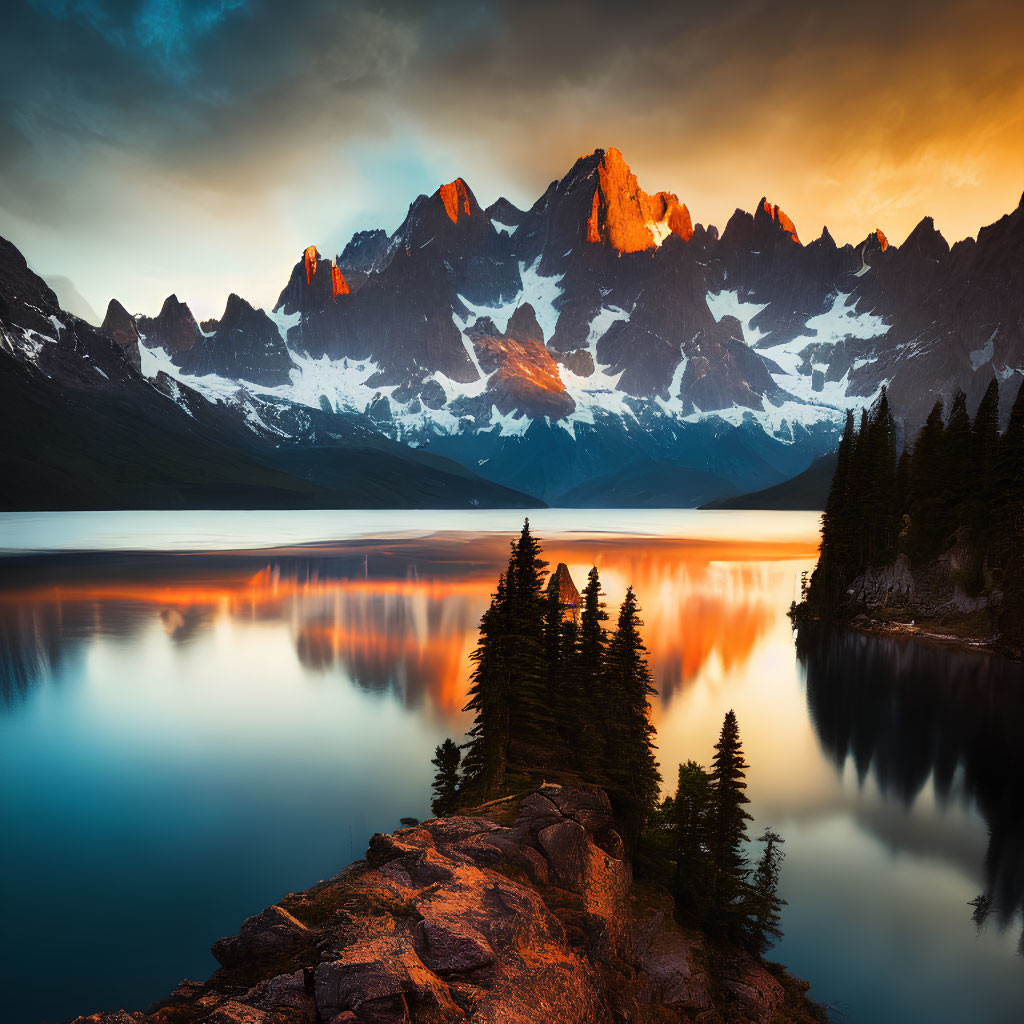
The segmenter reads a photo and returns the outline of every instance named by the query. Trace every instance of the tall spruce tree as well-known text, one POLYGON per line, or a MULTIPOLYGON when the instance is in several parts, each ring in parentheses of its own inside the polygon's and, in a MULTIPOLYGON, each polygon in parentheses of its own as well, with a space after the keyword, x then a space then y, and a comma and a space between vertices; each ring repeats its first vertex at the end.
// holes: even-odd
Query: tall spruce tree
POLYGON ((504 664, 506 668, 509 711, 509 745, 549 745, 556 737, 552 712, 547 693, 548 674, 545 656, 544 628, 546 605, 544 591, 546 562, 540 557, 541 549, 526 519, 520 536, 512 545, 507 577, 507 606, 506 629, 502 638, 504 664))
POLYGON ((478 644, 471 657, 474 662, 468 701, 463 710, 474 712, 474 721, 469 733, 463 765, 464 786, 475 796, 484 799, 501 791, 504 786, 507 763, 509 734, 508 670, 504 660, 506 648, 504 641, 508 617, 506 575, 502 573, 488 609, 481 618, 478 644))
POLYGON ((454 812, 459 796, 459 770, 461 755, 458 745, 449 737, 435 749, 435 755, 431 762, 436 768, 433 784, 432 812, 438 816, 445 816, 454 812))
POLYGON ((634 853, 641 831, 657 806, 661 780, 654 754, 654 728, 651 722, 649 697, 657 692, 652 685, 645 647, 640 632, 641 623, 636 595, 630 585, 621 606, 615 631, 608 644, 604 665, 603 689, 607 727, 603 774, 608 781, 609 795, 623 830, 628 850, 634 853))
POLYGON ((576 671, 580 695, 579 720, 574 724, 579 743, 575 752, 579 769, 588 778, 599 781, 601 768, 604 758, 606 717, 604 711, 603 677, 607 639, 603 625, 607 618, 597 566, 590 570, 587 583, 581 594, 581 613, 576 662, 576 671))
POLYGON ((1024 646, 1024 384, 1022 384, 1012 407, 1007 428, 1000 442, 997 466, 997 474, 1001 505, 995 518, 999 532, 994 546, 998 552, 996 562, 999 567, 1003 596, 1003 607, 1000 617, 1000 625, 1004 638, 1019 646, 1024 646))
POLYGON ((745 770, 748 766, 744 760, 738 725, 734 711, 730 710, 725 716, 719 739, 716 744, 711 775, 714 799, 710 833, 710 853, 714 869, 712 901, 715 925, 727 934, 737 939, 742 931, 744 911, 742 904, 748 870, 744 849, 747 839, 747 822, 753 820, 744 808, 749 801, 746 795, 745 770))
POLYGON ((940 504, 944 515, 947 535, 961 526, 969 523, 970 491, 975 481, 972 463, 972 425, 967 410, 966 394, 961 390, 955 394, 944 432, 943 443, 945 470, 943 475, 940 504))
POLYGON ((839 603, 846 584, 852 576, 853 556, 850 535, 850 492, 855 437, 853 411, 848 410, 843 434, 838 449, 836 466, 822 518, 820 557, 812 576, 809 599, 817 612, 824 614, 831 612, 839 603))
POLYGON ((910 464, 910 499, 909 503, 910 525, 908 553, 914 562, 921 562, 936 555, 949 531, 952 516, 944 503, 945 450, 944 439, 943 405, 940 399, 935 404, 915 441, 910 464))
POLYGON ((682 920, 692 925, 705 924, 708 918, 714 873, 714 866, 711 854, 711 836, 714 808, 714 796, 711 778, 702 766, 691 760, 679 765, 677 787, 671 806, 674 830, 674 859, 673 890, 678 911, 682 920))
POLYGON ((785 840, 777 833, 767 828, 757 840, 765 845, 753 874, 749 888, 745 943, 753 954, 763 956, 783 934, 781 926, 781 908, 787 903, 778 894, 782 862, 785 853, 780 849, 785 840))

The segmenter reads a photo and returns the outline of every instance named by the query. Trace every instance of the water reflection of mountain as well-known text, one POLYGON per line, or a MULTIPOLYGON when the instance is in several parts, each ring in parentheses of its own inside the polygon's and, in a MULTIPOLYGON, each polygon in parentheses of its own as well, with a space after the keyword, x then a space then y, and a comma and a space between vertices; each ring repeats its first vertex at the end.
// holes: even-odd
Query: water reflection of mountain
MULTIPOLYGON (((412 707, 426 700, 449 717, 461 710, 478 620, 507 552, 507 538, 452 536, 314 547, 300 551, 72 556, 19 560, 16 579, 0 590, 0 695, 10 702, 47 674, 51 675, 93 635, 130 641, 157 621, 173 643, 190 644, 220 620, 285 625, 294 635, 297 657, 310 671, 338 671, 363 688, 392 694, 412 707)), ((580 582, 596 561, 612 607, 630 583, 640 593, 655 678, 664 702, 695 679, 710 660, 728 671, 743 665, 789 600, 794 568, 780 568, 773 561, 800 552, 785 546, 744 543, 704 543, 610 535, 597 538, 554 540, 544 551, 552 565, 564 560, 580 582)))
POLYGON ((984 870, 986 891, 995 919, 1005 927, 1024 906, 1024 788, 1019 777, 1024 747, 1024 665, 993 656, 960 652, 948 648, 842 631, 800 643, 800 656, 806 668, 808 708, 822 746, 840 770, 850 760, 862 781, 870 775, 884 794, 908 807, 931 779, 940 802, 960 794, 974 802, 989 825, 989 842, 984 870))

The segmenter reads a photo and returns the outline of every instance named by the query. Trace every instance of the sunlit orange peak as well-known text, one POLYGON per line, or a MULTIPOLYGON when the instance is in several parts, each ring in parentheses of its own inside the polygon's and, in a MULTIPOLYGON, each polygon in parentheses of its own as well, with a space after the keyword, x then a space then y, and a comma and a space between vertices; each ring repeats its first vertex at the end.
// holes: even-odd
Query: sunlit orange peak
POLYGON ((875 233, 881 248, 881 251, 885 252, 889 245, 887 238, 881 229, 876 229, 875 233))
POLYGON ((777 204, 773 205, 767 199, 763 199, 763 207, 766 213, 785 231, 790 234, 792 238, 796 243, 801 244, 796 229, 794 222, 784 213, 777 204))
POLYGON ((464 212, 466 216, 470 216, 471 212, 468 187, 462 178, 457 178, 452 182, 441 186, 439 192, 447 214, 453 223, 457 223, 460 213, 464 212))
POLYGON ((307 285, 311 283, 312 276, 316 273, 318 260, 320 256, 315 245, 311 245, 306 248, 304 254, 304 262, 307 279, 307 285))
POLYGON ((673 193, 661 192, 650 196, 640 188, 637 179, 624 160, 620 151, 612 146, 604 155, 598 167, 598 185, 595 191, 587 224, 587 241, 594 243, 602 242, 622 252, 635 252, 656 248, 672 233, 688 242, 694 233, 688 208, 673 193))
POLYGON ((333 296, 336 298, 339 295, 345 295, 350 293, 350 288, 335 260, 332 264, 331 272, 333 296))

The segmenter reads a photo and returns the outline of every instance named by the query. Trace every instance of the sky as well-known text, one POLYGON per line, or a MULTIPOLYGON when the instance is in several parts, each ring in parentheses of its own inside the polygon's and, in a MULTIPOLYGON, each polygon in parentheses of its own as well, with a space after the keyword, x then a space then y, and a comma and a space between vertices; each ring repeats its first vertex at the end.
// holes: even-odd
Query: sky
POLYGON ((398 227, 414 197, 462 175, 485 206, 502 194, 525 208, 581 154, 617 145, 647 191, 675 191, 699 223, 723 225, 737 206, 751 211, 762 194, 785 209, 807 242, 826 224, 838 242, 857 242, 879 226, 896 245, 928 214, 951 243, 1017 207, 1024 187, 1024 5, 1017 0, 860 0, 856 3, 792 0, 430 2, 426 0, 7 0, 0 40, 0 234, 14 242, 73 310, 78 302, 100 313, 115 295, 132 312, 153 314, 173 291, 201 318, 220 314, 230 291, 270 308, 306 244, 337 253, 356 229, 398 227))

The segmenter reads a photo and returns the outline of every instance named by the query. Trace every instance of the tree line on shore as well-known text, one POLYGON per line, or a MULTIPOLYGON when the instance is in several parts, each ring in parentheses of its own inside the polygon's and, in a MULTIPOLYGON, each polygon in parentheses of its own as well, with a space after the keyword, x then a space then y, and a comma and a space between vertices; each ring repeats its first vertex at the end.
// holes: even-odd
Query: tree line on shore
POLYGON ((481 621, 467 709, 474 716, 464 745, 447 738, 434 752, 433 813, 447 815, 529 787, 531 774, 598 785, 606 791, 635 870, 659 878, 673 891, 680 920, 762 955, 781 936, 779 884, 783 838, 767 829, 760 838, 764 849, 753 870, 748 860, 745 764, 735 713, 727 712, 710 771, 692 761, 680 766, 675 794, 663 800, 649 698, 656 693, 641 632, 640 607, 632 587, 628 588, 610 632, 598 570, 592 567, 578 603, 566 604, 560 571, 547 582, 547 565, 526 521, 481 621))
POLYGON ((954 544, 961 546, 963 567, 960 583, 973 596, 998 586, 1003 590, 1004 626, 1019 633, 1024 597, 1020 535, 1024 522, 1024 387, 1017 394, 1005 432, 999 430, 999 385, 994 377, 971 419, 963 391, 954 396, 947 416, 942 400, 937 401, 915 439, 898 452, 896 428, 884 386, 874 408, 862 411, 858 427, 849 411, 838 451, 837 464, 822 520, 821 554, 806 596, 811 612, 830 617, 843 609, 849 584, 867 569, 889 564, 904 554, 913 567, 931 563, 954 544))

